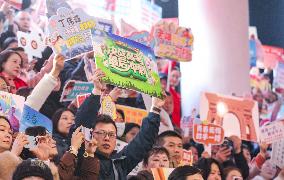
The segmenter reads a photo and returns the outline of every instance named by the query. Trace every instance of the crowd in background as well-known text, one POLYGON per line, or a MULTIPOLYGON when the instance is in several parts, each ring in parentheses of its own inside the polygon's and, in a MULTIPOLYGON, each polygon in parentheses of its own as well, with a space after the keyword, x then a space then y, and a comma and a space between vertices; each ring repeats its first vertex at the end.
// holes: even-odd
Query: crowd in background
MULTIPOLYGON (((85 60, 93 61, 93 53, 85 54, 67 61, 59 54, 55 54, 50 47, 46 46, 41 58, 35 58, 30 62, 24 49, 18 46, 17 31, 29 32, 36 28, 45 33, 46 22, 36 18, 30 2, 25 1, 21 11, 16 10, 7 4, 1 2, 0 23, 0 49, 0 90, 26 97, 25 103, 51 119, 53 123, 53 133, 49 134, 44 126, 28 127, 24 133, 15 132, 10 117, 0 116, 0 179, 11 179, 16 180, 32 178, 49 180, 54 179, 64 179, 68 180, 77 179, 153 179, 151 168, 175 168, 168 179, 172 180, 195 179, 222 180, 220 179, 233 180, 251 179, 258 180, 284 179, 284 170, 270 162, 271 144, 246 142, 235 136, 227 137, 222 145, 212 146, 212 152, 206 152, 202 144, 195 143, 192 138, 184 138, 180 122, 182 118, 181 109, 181 93, 179 88, 181 76, 178 63, 166 61, 160 58, 156 59, 162 86, 165 91, 165 99, 152 98, 152 107, 147 117, 143 119, 141 126, 134 123, 126 123, 121 127, 116 124, 124 121, 126 115, 118 109, 116 121, 107 115, 99 114, 101 97, 108 94, 116 104, 146 109, 142 96, 137 92, 103 84, 101 80, 105 75, 100 69, 94 69, 92 80, 95 86, 92 93, 78 109, 73 102, 68 103, 59 101, 65 83, 69 80, 88 81, 84 70, 85 60), (174 128, 159 132, 159 125, 168 123, 160 117, 161 108, 165 110, 171 119, 174 128), (184 149, 193 151, 193 166, 182 164, 184 149), (93 128, 91 140, 87 141, 81 127, 93 128), (37 137, 37 145, 32 148, 24 148, 29 143, 28 136, 37 137), (128 143, 122 150, 116 151, 117 140, 128 143), (123 133, 118 133, 118 128, 123 128, 123 133)), ((258 102, 259 112, 263 112, 267 106, 272 109, 270 117, 260 118, 260 125, 279 119, 282 106, 282 94, 272 91, 273 79, 270 72, 265 72, 262 76, 268 79, 271 87, 264 91, 256 88, 252 88, 251 97, 258 102)))

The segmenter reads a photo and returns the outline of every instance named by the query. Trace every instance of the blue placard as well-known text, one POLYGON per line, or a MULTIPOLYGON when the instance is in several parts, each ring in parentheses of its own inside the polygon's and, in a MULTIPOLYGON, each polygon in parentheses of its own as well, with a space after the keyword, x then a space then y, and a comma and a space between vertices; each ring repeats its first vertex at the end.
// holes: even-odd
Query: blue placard
POLYGON ((37 126, 41 126, 45 127, 50 134, 52 134, 53 128, 52 122, 50 119, 39 112, 35 110, 27 105, 24 105, 24 107, 20 123, 20 132, 25 132, 25 130, 29 127, 37 126))

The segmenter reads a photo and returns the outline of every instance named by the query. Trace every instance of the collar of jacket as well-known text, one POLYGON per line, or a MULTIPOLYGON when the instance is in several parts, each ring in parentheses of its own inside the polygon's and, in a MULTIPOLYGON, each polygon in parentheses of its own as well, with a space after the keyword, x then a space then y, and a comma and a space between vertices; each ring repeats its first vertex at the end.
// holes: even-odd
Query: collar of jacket
POLYGON ((126 158, 126 156, 120 155, 118 154, 116 150, 113 151, 111 155, 107 155, 104 153, 98 150, 96 152, 96 157, 97 155, 98 159, 103 160, 109 160, 107 159, 114 161, 118 160, 122 160, 126 158))

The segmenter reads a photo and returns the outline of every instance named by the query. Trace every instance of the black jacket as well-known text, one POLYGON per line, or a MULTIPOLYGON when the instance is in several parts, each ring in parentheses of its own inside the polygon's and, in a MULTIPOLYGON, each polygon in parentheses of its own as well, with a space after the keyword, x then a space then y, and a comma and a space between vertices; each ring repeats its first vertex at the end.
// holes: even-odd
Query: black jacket
MULTIPOLYGON (((160 115, 150 112, 148 117, 144 118, 140 131, 137 135, 124 149, 119 152, 113 152, 109 158, 103 155, 101 152, 97 151, 96 154, 100 161, 100 170, 99 179, 104 180, 113 180, 111 179, 120 180, 126 180, 126 176, 131 172, 144 157, 149 150, 151 149, 158 134, 160 122, 160 115)), ((75 122, 75 126, 78 127, 82 125, 89 128, 92 128, 96 119, 97 114, 100 107, 100 96, 93 94, 86 99, 77 112, 75 122)), ((82 151, 78 156, 78 166, 80 166, 80 158, 82 158, 82 151)))

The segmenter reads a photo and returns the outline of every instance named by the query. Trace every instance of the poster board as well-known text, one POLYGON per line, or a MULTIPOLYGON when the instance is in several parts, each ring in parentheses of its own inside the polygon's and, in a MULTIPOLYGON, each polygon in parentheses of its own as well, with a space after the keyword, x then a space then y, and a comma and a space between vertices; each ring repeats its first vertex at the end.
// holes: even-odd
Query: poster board
POLYGON ((135 108, 128 106, 127 106, 116 104, 116 108, 123 111, 125 116, 125 122, 128 123, 135 123, 141 126, 142 122, 143 119, 148 116, 148 112, 146 110, 142 109, 135 108))
POLYGON ((282 121, 275 121, 267 125, 262 126, 260 129, 260 141, 263 142, 268 143, 266 144, 271 144, 275 142, 280 141, 282 139, 284 139, 284 120, 280 120, 282 121))
POLYGON ((96 64, 97 68, 99 68, 104 72, 106 76, 102 79, 105 83, 112 84, 116 86, 137 91, 145 93, 156 97, 163 98, 162 89, 159 76, 158 77, 157 66, 155 62, 155 57, 152 50, 148 47, 131 40, 118 36, 113 34, 105 33, 105 36, 100 38, 97 37, 93 38, 94 42, 94 49, 96 64))
POLYGON ((2 91, 0 91, 0 114, 3 116, 7 117, 11 125, 14 132, 18 132, 19 130, 20 125, 20 121, 23 110, 25 99, 24 97, 17 95, 9 93, 2 91))
POLYGON ((228 96, 220 94, 206 92, 201 94, 200 109, 200 119, 206 119, 210 123, 216 124, 222 126, 225 131, 225 137, 228 137, 232 135, 237 135, 243 140, 258 142, 259 138, 259 119, 258 106, 256 101, 251 100, 232 96, 228 96))
POLYGON ((224 130, 221 126, 213 124, 206 124, 202 123, 200 124, 194 124, 193 127, 193 140, 198 143, 206 145, 219 145, 223 143, 224 137, 224 130))
POLYGON ((78 95, 86 94, 91 93, 94 87, 94 84, 90 82, 85 82, 73 80, 68 80, 70 81, 66 82, 65 86, 63 87, 63 91, 61 95, 60 102, 63 102, 72 101, 77 98, 78 95))
POLYGON ((155 42, 155 44, 154 51, 156 56, 169 59, 178 61, 187 62, 192 60, 193 40, 193 35, 190 28, 179 27, 179 26, 174 23, 170 23, 166 21, 161 20, 154 26, 152 31, 155 42))
POLYGON ((284 139, 282 139, 278 141, 272 144, 272 145, 271 162, 276 165, 281 169, 283 169, 284 167, 284 139))
POLYGON ((53 126, 52 122, 49 118, 37 111, 30 107, 26 105, 25 104, 21 118, 20 128, 20 132, 23 132, 23 134, 28 127, 39 126, 45 127, 50 134, 52 134, 53 130, 53 126))
POLYGON ((153 175, 154 179, 155 180, 167 180, 169 176, 172 172, 175 169, 173 168, 151 168, 151 171, 153 175))

